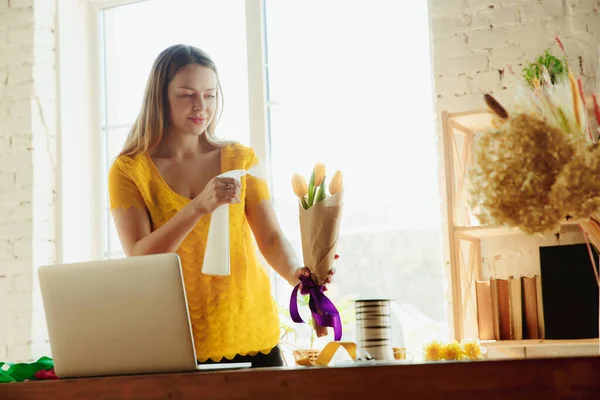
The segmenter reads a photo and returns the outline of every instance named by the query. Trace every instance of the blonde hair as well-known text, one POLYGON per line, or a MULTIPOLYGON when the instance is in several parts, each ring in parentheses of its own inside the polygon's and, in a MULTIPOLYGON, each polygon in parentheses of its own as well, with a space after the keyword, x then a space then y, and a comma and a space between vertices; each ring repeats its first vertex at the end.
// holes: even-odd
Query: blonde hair
POLYGON ((215 64, 208 54, 193 46, 178 44, 169 47, 161 52, 154 62, 148 80, 141 109, 128 135, 120 155, 134 156, 145 152, 156 147, 162 140, 168 120, 168 102, 167 89, 169 84, 180 69, 190 64, 196 64, 212 69, 217 76, 217 108, 213 119, 204 133, 206 141, 215 147, 223 147, 231 142, 216 138, 214 133, 223 108, 223 97, 217 69, 215 64))

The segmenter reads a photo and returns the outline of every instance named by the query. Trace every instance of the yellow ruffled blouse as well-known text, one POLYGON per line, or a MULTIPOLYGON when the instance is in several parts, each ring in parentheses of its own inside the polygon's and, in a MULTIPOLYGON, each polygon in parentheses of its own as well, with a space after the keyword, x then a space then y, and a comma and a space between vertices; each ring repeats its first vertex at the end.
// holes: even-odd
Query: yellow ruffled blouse
MULTIPOLYGON (((177 250, 181 261, 197 357, 200 362, 208 360, 220 361, 224 357, 231 360, 235 355, 254 355, 260 352, 267 354, 278 344, 280 330, 276 304, 271 294, 271 287, 268 275, 257 259, 255 241, 245 215, 245 205, 255 205, 271 197, 266 181, 246 174, 242 179, 241 203, 229 206, 231 274, 225 277, 205 275, 201 273, 210 222, 210 214, 202 217, 177 250)), ((111 211, 117 208, 139 207, 148 211, 151 219, 152 230, 158 229, 190 201, 172 190, 163 179, 147 152, 133 157, 119 156, 110 168, 108 184, 111 211)), ((221 148, 221 172, 237 169, 248 169, 257 164, 257 159, 252 149, 236 143, 221 148)))

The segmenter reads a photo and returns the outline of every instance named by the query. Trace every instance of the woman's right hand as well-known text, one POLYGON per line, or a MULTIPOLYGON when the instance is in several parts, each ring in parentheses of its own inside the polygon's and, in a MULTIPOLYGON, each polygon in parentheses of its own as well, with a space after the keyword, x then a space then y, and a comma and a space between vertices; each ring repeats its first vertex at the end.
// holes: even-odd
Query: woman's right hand
POLYGON ((215 177, 209 181, 202 192, 191 201, 195 210, 203 214, 210 214, 221 205, 240 203, 241 182, 233 178, 219 177, 215 177))

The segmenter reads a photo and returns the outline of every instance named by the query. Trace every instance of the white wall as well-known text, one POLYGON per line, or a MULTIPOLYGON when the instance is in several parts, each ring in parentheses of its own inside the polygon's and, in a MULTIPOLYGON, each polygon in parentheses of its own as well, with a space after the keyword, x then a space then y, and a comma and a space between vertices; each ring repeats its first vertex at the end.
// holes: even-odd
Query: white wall
POLYGON ((56 56, 55 0, 0 0, 0 360, 28 360, 35 354, 47 353, 47 338, 36 276, 36 267, 56 261, 56 206, 55 197, 57 160, 56 137, 57 133, 56 56))
POLYGON ((596 0, 430 0, 436 108, 439 114, 442 110, 453 111, 463 111, 485 107, 482 101, 482 92, 495 92, 501 99, 508 100, 513 96, 514 80, 507 71, 503 75, 499 73, 510 63, 519 74, 523 62, 530 61, 550 46, 554 37, 558 35, 564 44, 572 65, 578 67, 580 56, 583 66, 582 74, 587 89, 591 89, 591 85, 596 73, 598 60, 598 45, 600 41, 600 2, 596 0))

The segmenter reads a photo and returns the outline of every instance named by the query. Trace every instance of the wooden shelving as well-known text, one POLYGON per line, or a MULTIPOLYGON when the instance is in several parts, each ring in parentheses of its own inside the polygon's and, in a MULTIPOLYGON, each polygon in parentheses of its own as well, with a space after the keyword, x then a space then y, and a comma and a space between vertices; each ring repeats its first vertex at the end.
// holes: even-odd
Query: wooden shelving
MULTIPOLYGON (((452 299, 452 328, 456 340, 478 337, 475 282, 482 279, 481 241, 502 236, 525 235, 519 229, 500 227, 481 226, 471 213, 466 200, 468 183, 467 172, 474 159, 474 148, 478 137, 493 128, 492 123, 492 114, 487 110, 453 113, 442 112, 443 140, 447 210, 447 223, 450 259, 449 267, 452 299)), ((482 341, 484 347, 489 347, 493 353, 521 356, 525 354, 550 354, 554 353, 581 355, 589 353, 598 355, 599 351, 598 339, 583 341, 558 341, 536 340, 514 341, 482 341)), ((575 232, 581 230, 576 221, 566 221, 561 227, 560 233, 575 232)))
POLYGON ((529 339, 525 340, 487 340, 481 341, 481 345, 487 348, 496 347, 523 346, 553 346, 576 345, 582 345, 586 344, 599 345, 599 339, 578 339, 558 340, 536 339, 529 339))
POLYGON ((516 358, 521 359, 554 357, 573 357, 598 355, 600 351, 600 344, 598 339, 578 339, 576 340, 524 340, 502 341, 482 341, 481 346, 487 349, 487 358, 492 360, 505 359, 512 359, 516 358))
POLYGON ((487 131, 492 125, 492 114, 487 110, 478 110, 469 112, 452 113, 442 112, 443 136, 447 213, 447 219, 450 259, 450 274, 452 302, 452 326, 456 340, 468 337, 477 337, 477 323, 475 295, 475 281, 481 278, 481 253, 480 240, 485 237, 491 237, 499 233, 508 234, 517 233, 510 229, 480 226, 471 214, 466 200, 467 170, 473 161, 475 140, 478 133, 487 131))
MULTIPOLYGON (((515 235, 520 235, 524 234, 520 229, 504 227, 490 227, 483 225, 479 225, 477 226, 455 226, 454 231, 455 235, 463 237, 476 238, 480 239, 493 237, 515 235)), ((572 232, 580 230, 578 223, 574 221, 572 222, 566 222, 561 225, 560 233, 572 232)))

